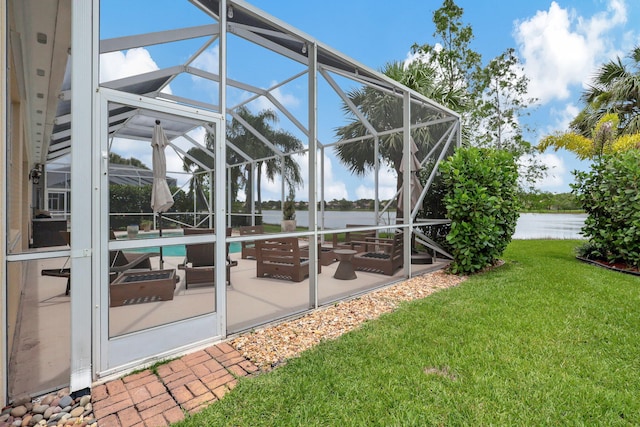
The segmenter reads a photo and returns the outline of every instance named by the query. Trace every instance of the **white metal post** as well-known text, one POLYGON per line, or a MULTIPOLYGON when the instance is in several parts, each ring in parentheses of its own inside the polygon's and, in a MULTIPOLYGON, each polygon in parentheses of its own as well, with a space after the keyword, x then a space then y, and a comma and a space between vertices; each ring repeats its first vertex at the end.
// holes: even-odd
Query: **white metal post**
POLYGON ((317 144, 317 45, 314 43, 307 43, 308 61, 308 106, 309 110, 308 115, 309 138, 308 145, 308 158, 309 170, 308 174, 309 184, 308 194, 309 202, 309 228, 314 233, 310 236, 309 249, 309 255, 311 271, 309 273, 309 304, 310 308, 318 308, 318 279, 317 275, 318 253, 317 242, 318 244, 317 209, 317 157, 318 153, 317 144))
POLYGON ((94 12, 99 10, 99 0, 72 0, 71 39, 71 85, 73 93, 73 100, 71 104, 71 132, 74 142, 71 151, 71 194, 75 201, 71 205, 71 350, 70 389, 75 391, 90 387, 92 382, 91 348, 92 344, 92 286, 87 286, 87 278, 91 278, 92 285, 99 275, 94 273, 92 266, 94 253, 93 232, 100 223, 91 212, 87 213, 87 204, 81 200, 91 200, 91 210, 95 209, 95 202, 98 198, 98 192, 94 195, 92 179, 86 179, 93 176, 93 154, 95 150, 91 142, 94 141, 94 93, 97 82, 97 62, 98 58, 97 27, 94 12))
POLYGON ((402 208, 403 212, 404 236, 404 266, 405 277, 411 277, 411 236, 413 224, 411 212, 411 146, 411 127, 410 118, 411 98, 409 92, 403 92, 403 156, 402 160, 403 164, 403 188, 400 190, 403 191, 402 198, 403 204, 402 208))
POLYGON ((225 191, 227 183, 225 178, 226 146, 225 129, 226 131, 227 67, 227 0, 221 0, 219 5, 220 29, 219 54, 219 71, 220 75, 219 94, 219 102, 222 119, 219 129, 215 131, 215 228, 216 238, 215 265, 220 267, 215 269, 215 279, 217 284, 224 284, 216 287, 216 310, 218 322, 218 335, 226 337, 227 331, 227 313, 226 284, 226 268, 219 266, 226 266, 226 214, 225 191))

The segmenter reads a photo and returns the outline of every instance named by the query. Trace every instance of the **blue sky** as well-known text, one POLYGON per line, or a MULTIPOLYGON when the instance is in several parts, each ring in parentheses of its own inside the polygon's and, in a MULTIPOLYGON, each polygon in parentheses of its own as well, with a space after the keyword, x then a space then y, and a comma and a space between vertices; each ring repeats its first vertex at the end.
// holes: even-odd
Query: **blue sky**
MULTIPOLYGON (((541 100, 531 116, 522 120, 535 130, 525 136, 534 144, 542 137, 556 130, 565 130, 568 123, 582 107, 579 98, 584 85, 600 64, 617 56, 624 56, 635 45, 640 43, 640 33, 635 23, 640 22, 640 2, 619 0, 527 1, 484 0, 457 0, 456 4, 464 9, 463 21, 471 25, 475 36, 472 48, 482 54, 485 63, 511 46, 515 48, 529 78, 531 95, 541 100)), ((317 2, 277 2, 270 0, 256 0, 251 3, 359 61, 377 69, 387 62, 406 58, 412 44, 433 43, 432 12, 441 6, 441 1, 396 0, 392 2, 361 0, 317 2)), ((538 185, 542 190, 554 192, 569 191, 569 183, 573 181, 571 170, 589 167, 585 162, 579 162, 572 153, 549 151, 541 158, 550 168, 550 175, 538 185)))
MULTIPOLYGON (((530 80, 530 95, 540 100, 532 115, 522 120, 534 130, 524 136, 534 144, 542 137, 557 130, 565 130, 568 123, 582 107, 578 97, 598 65, 617 56, 624 56, 635 45, 640 43, 640 34, 633 24, 640 21, 640 3, 635 0, 566 0, 551 1, 456 0, 464 10, 463 22, 471 24, 475 37, 471 47, 481 53, 485 63, 510 47, 514 47, 530 80)), ((434 43, 432 13, 442 5, 441 1, 396 0, 392 2, 377 0, 288 1, 254 0, 251 4, 352 58, 374 69, 380 69, 386 62, 408 59, 412 44, 434 43)), ((200 14, 192 13, 185 3, 172 0, 161 0, 152 2, 138 1, 111 0, 103 2, 102 20, 109 23, 108 27, 103 26, 103 37, 113 37, 175 27, 177 17, 181 26, 199 25, 206 22, 200 14), (141 21, 141 15, 154 18, 141 21), (120 13, 126 7, 130 14, 120 13)), ((549 176, 538 184, 541 190, 555 192, 569 191, 569 183, 573 181, 571 170, 587 168, 587 163, 577 161, 571 152, 546 152, 540 159, 550 167, 549 176)), ((154 69, 174 65, 151 48, 147 51, 124 57, 121 62, 110 60, 111 68, 154 69)), ((361 195, 352 190, 357 184, 336 185, 348 178, 337 174, 334 180, 337 198, 346 192, 347 198, 354 199, 361 195)), ((290 75, 290 70, 281 70, 283 75, 290 75)), ((216 64, 210 64, 208 69, 215 69, 216 64)), ((247 71, 255 75, 255 67, 247 71)), ((121 69, 114 74, 123 75, 121 69)))

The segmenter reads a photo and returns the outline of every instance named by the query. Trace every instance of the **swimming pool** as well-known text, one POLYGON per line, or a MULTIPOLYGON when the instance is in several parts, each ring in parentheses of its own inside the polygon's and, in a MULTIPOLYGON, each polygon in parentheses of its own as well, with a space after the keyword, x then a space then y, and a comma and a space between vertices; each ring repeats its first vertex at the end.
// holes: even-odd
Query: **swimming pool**
MULTIPOLYGON (((185 245, 171 245, 163 247, 163 256, 171 256, 182 257, 186 256, 186 252, 185 245)), ((158 247, 148 247, 144 248, 129 249, 126 251, 141 253, 156 252, 160 251, 158 247)), ((231 242, 229 248, 229 253, 237 253, 241 251, 241 243, 237 242, 231 242)), ((156 232, 151 232, 149 233, 139 233, 137 237, 140 238, 156 238, 160 235, 156 232)), ((182 236, 182 233, 167 231, 169 232, 163 232, 163 237, 174 236, 182 236)))

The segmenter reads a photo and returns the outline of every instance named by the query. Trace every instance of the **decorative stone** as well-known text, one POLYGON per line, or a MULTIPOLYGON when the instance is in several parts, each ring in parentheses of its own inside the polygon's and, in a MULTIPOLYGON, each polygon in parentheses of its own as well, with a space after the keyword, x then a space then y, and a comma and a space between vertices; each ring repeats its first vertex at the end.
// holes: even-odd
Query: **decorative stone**
POLYGON ((80 406, 79 406, 70 411, 70 415, 73 417, 79 417, 84 411, 84 407, 80 406))
POLYGON ((10 411, 9 411, 5 413, 4 412, 1 416, 0 414, 0 423, 5 422, 7 421, 10 416, 10 411))
POLYGON ((88 404, 84 405, 84 409, 88 411, 92 411, 92 403, 86 403, 88 404))
POLYGON ((22 421, 21 419, 16 419, 12 424, 12 426, 19 427, 21 427, 22 421))
POLYGON ((62 389, 57 392, 57 396, 60 397, 68 396, 70 392, 69 388, 67 387, 62 389))
POLYGON ((70 397, 72 396, 67 395, 62 397, 61 397, 60 401, 58 405, 63 408, 64 408, 73 404, 73 398, 70 397))
POLYGON ((27 427, 29 424, 32 418, 32 415, 27 415, 23 417, 21 425, 23 427, 27 427))
POLYGON ((27 411, 27 409, 26 407, 21 405, 13 408, 10 413, 12 417, 21 417, 25 415, 27 411))
POLYGON ((38 405, 34 405, 32 409, 32 412, 36 414, 44 414, 44 413, 49 407, 48 405, 36 404, 38 405))
POLYGON ((49 419, 54 413, 54 408, 52 407, 48 407, 43 414, 43 418, 45 419, 49 419))
POLYGON ((91 402, 91 395, 89 394, 82 396, 80 399, 79 405, 84 407, 85 406, 89 403, 91 402))
POLYGON ((43 416, 40 414, 35 414, 32 418, 29 424, 29 426, 33 426, 37 424, 41 421, 43 420, 43 416))
POLYGON ((49 405, 53 407, 58 406, 59 406, 60 399, 59 397, 55 397, 49 405))
POLYGON ((45 405, 50 405, 53 400, 54 400, 55 396, 51 394, 48 395, 44 397, 43 397, 40 403, 40 404, 45 405))

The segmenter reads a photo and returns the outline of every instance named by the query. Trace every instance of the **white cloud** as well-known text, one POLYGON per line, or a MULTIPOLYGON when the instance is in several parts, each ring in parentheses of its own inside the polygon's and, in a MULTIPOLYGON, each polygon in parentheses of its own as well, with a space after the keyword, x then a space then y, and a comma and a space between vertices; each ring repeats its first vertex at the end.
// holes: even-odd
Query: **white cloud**
POLYGON ((191 64, 194 67, 211 73, 218 74, 219 72, 219 46, 217 45, 212 48, 207 50, 206 50, 199 55, 195 59, 191 64))
MULTIPOLYGON (((324 184, 324 200, 329 201, 335 199, 349 199, 348 191, 345 183, 335 179, 333 169, 331 158, 325 155, 324 162, 324 172, 323 176, 324 184)), ((300 165, 300 169, 304 182, 301 188, 296 189, 296 200, 308 200, 309 182, 308 177, 309 169, 308 156, 297 155, 293 158, 300 165)), ((273 183, 267 180, 264 170, 262 176, 262 190, 263 200, 279 200, 281 197, 281 180, 277 177, 273 183)), ((318 171, 318 183, 320 183, 320 169, 318 171)), ((320 190, 318 186, 318 199, 320 199, 320 190)))
MULTIPOLYGON (((100 55, 100 71, 99 76, 100 82, 106 82, 158 70, 159 68, 151 56, 148 50, 144 48, 134 48, 122 53, 122 51, 112 52, 100 55)), ((170 86, 166 86, 161 92, 172 94, 170 86)))
POLYGON ((563 109, 559 109, 553 108, 550 109, 550 116, 554 119, 553 123, 549 124, 546 130, 547 134, 551 134, 558 131, 564 132, 569 130, 569 124, 579 113, 581 109, 572 103, 570 103, 565 105, 563 109))
MULTIPOLYGON (((389 169, 381 169, 379 173, 379 199, 384 200, 391 199, 396 194, 396 186, 397 180, 395 172, 389 169)), ((366 183, 359 185, 356 189, 356 199, 375 199, 375 178, 373 174, 368 174, 365 179, 366 183)))
POLYGON ((574 10, 563 9, 554 0, 547 11, 538 11, 535 16, 524 21, 517 22, 514 36, 524 63, 525 72, 530 79, 529 87, 530 95, 539 98, 543 104, 555 99, 567 99, 570 95, 570 85, 585 84, 589 79, 598 62, 610 56, 611 49, 607 40, 608 33, 616 27, 626 22, 626 8, 623 0, 610 0, 606 11, 599 12, 590 18, 579 17, 574 10))

